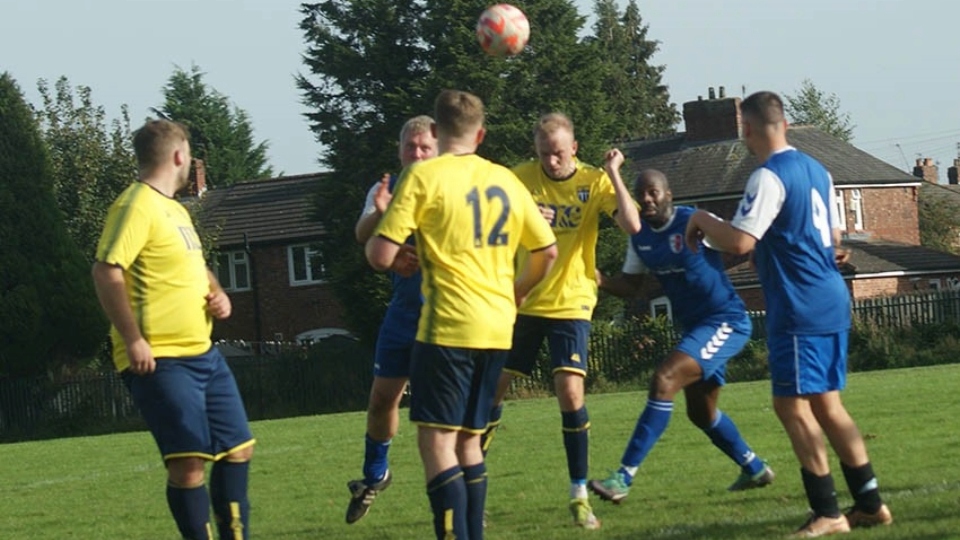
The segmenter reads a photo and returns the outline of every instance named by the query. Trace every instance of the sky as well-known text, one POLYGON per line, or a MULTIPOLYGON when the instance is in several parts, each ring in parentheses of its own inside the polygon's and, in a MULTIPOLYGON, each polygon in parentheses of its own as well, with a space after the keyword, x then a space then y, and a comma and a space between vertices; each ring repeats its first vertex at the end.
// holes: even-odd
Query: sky
MULTIPOLYGON (((649 37, 661 43, 652 63, 666 66, 664 80, 677 107, 708 94, 708 87, 725 87, 728 97, 766 90, 795 95, 805 78, 826 94, 835 94, 854 125, 854 145, 903 170, 911 170, 919 156, 939 161, 941 180, 960 153, 960 3, 937 0, 737 0, 726 2, 699 0, 637 0, 649 37)), ((284 0, 47 0, 0 0, 0 71, 10 72, 30 102, 38 106, 37 79, 45 79, 51 84, 65 75, 73 86, 90 86, 95 104, 103 106, 109 119, 119 117, 122 104, 129 106, 134 128, 163 102, 162 89, 176 67, 200 66, 206 83, 249 114, 257 140, 269 141, 268 158, 276 173, 299 174, 320 171, 319 147, 303 116, 306 111, 294 83, 295 74, 307 73, 300 57, 306 47, 299 27, 299 2, 284 0)), ((574 0, 591 26, 594 0, 574 0)))

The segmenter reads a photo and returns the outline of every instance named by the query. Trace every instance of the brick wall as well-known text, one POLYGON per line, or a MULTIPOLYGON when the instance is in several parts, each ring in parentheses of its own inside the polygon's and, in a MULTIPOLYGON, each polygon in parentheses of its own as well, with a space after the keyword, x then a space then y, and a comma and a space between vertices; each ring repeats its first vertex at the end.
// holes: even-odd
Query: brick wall
POLYGON ((685 124, 685 140, 689 142, 739 139, 741 134, 742 118, 740 112, 740 97, 728 98, 722 97, 718 99, 699 100, 683 103, 683 116, 685 124))

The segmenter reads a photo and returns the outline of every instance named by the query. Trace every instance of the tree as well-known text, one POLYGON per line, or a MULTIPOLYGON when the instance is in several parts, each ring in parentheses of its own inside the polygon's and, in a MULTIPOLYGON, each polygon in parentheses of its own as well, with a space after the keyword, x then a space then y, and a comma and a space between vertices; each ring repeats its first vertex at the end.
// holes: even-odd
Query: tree
POLYGON ((75 92, 66 78, 62 77, 56 82, 53 92, 44 79, 37 83, 44 107, 36 112, 44 140, 49 151, 54 194, 70 235, 89 261, 93 261, 97 242, 109 206, 125 187, 135 180, 137 175, 136 161, 132 151, 130 123, 126 106, 121 107, 121 120, 114 120, 108 130, 103 107, 93 104, 91 88, 84 86, 77 87, 75 92))
POLYGON ((268 142, 254 143, 252 126, 248 114, 243 110, 233 105, 227 97, 216 90, 207 86, 199 67, 194 64, 189 73, 177 67, 163 90, 165 100, 163 106, 155 109, 161 115, 186 125, 190 132, 193 157, 204 161, 206 166, 206 180, 208 187, 224 187, 243 180, 270 178, 274 173, 267 161, 268 142))
POLYGON ((585 21, 569 0, 531 0, 517 5, 526 13, 532 27, 530 44, 518 57, 496 58, 483 54, 476 40, 474 23, 487 4, 482 0, 330 0, 301 5, 301 25, 307 46, 303 61, 310 73, 296 78, 310 112, 305 113, 322 148, 319 160, 334 171, 319 187, 315 215, 324 222, 325 234, 319 247, 329 280, 344 305, 348 325, 367 339, 374 337, 386 303, 386 279, 371 272, 353 238, 353 227, 367 189, 385 171, 397 169, 397 136, 402 123, 410 116, 431 112, 433 99, 442 88, 457 88, 477 94, 486 104, 488 134, 478 153, 500 163, 513 165, 532 156, 532 125, 542 113, 557 110, 567 113, 577 125, 578 155, 589 163, 599 164, 615 125, 622 121, 618 104, 610 102, 602 84, 608 69, 592 41, 578 38, 585 21))
POLYGON ((0 376, 16 377, 34 375, 94 354, 106 334, 107 324, 97 302, 87 262, 69 235, 55 199, 51 164, 39 127, 32 111, 12 77, 5 73, 0 76, 0 223, 0 251, 3 255, 3 263, 0 267, 0 376))
POLYGON ((921 245, 937 250, 956 254, 960 254, 960 216, 955 205, 946 199, 934 199, 932 200, 921 200, 918 205, 919 228, 921 245))
POLYGON ((850 142, 853 138, 853 131, 855 127, 851 122, 849 114, 840 112, 840 101, 836 94, 826 94, 815 86, 811 79, 804 79, 798 92, 794 95, 785 95, 784 109, 791 123, 811 125, 846 142, 850 142))
POLYGON ((652 57, 659 49, 659 42, 647 39, 648 26, 643 23, 636 0, 630 0, 623 14, 619 13, 616 0, 596 0, 594 12, 597 18, 594 28, 594 42, 599 49, 604 68, 603 89, 616 108, 619 121, 612 124, 607 137, 613 141, 633 140, 671 133, 679 120, 679 114, 674 104, 670 103, 668 89, 663 83, 662 78, 665 66, 651 64, 652 57))

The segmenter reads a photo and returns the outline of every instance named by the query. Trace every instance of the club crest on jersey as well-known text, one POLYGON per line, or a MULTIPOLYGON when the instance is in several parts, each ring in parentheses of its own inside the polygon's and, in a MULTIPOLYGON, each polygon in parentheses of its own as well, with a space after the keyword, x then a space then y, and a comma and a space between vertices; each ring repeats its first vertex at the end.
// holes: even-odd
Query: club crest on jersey
POLYGON ((586 203, 589 199, 590 191, 589 187, 579 187, 577 190, 577 197, 581 202, 586 203))
POLYGON ((684 240, 682 234, 676 233, 678 234, 672 234, 669 238, 669 245, 671 250, 674 254, 678 254, 683 250, 684 244, 684 240))

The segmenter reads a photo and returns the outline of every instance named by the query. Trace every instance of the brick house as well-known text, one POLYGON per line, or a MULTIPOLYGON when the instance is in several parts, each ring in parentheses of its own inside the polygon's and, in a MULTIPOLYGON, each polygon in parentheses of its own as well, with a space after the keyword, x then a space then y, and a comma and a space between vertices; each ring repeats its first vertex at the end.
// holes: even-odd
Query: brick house
POLYGON ((291 341, 299 334, 319 328, 342 328, 341 308, 330 287, 322 280, 322 269, 312 245, 323 233, 323 225, 311 219, 312 194, 323 174, 309 174, 246 182, 207 191, 202 197, 202 222, 206 231, 215 238, 216 255, 213 267, 223 287, 230 295, 233 305, 233 314, 228 320, 215 322, 214 339, 258 341, 291 341))
MULTIPOLYGON (((845 245, 853 249, 851 264, 842 269, 854 300, 924 289, 933 289, 960 284, 960 257, 921 247, 919 237, 918 198, 923 181, 811 126, 791 126, 787 138, 792 145, 821 161, 833 175, 845 245)), ((625 177, 634 178, 641 169, 652 168, 662 170, 669 179, 675 203, 703 208, 729 220, 734 215, 748 178, 759 163, 740 141, 742 125, 739 97, 726 97, 721 86, 718 98, 711 87, 708 99, 699 98, 683 105, 685 131, 659 139, 630 142, 621 147, 630 162, 625 177)), ((730 257, 727 261, 731 278, 750 310, 764 309, 759 283, 745 260, 730 257)), ((661 297, 653 299, 647 309, 654 313, 669 312, 669 303, 661 297)))

